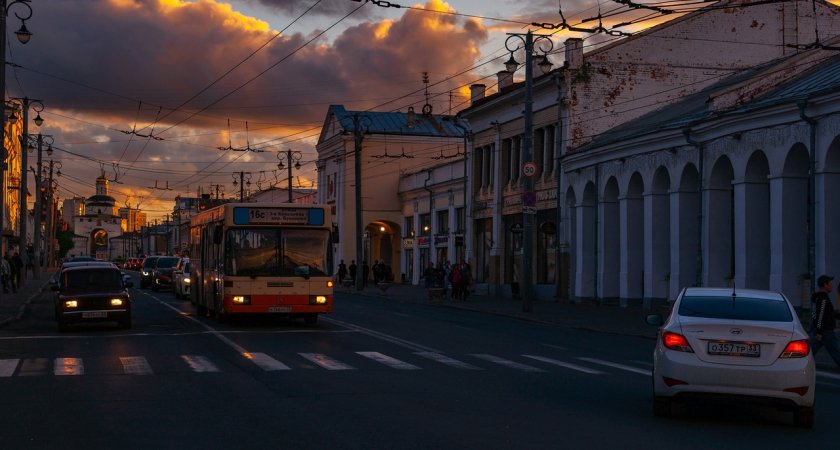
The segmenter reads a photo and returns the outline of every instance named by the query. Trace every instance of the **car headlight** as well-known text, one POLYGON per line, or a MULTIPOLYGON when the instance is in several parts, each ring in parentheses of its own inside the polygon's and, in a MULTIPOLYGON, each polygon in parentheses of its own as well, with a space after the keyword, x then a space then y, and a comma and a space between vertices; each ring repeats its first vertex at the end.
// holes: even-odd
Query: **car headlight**
POLYGON ((144 276, 149 276, 150 273, 148 271, 144 270, 142 272, 143 277, 144 276))
POLYGON ((66 308, 77 308, 78 306, 78 301, 76 300, 68 300, 64 302, 66 308))
POLYGON ((186 284, 190 284, 191 281, 189 277, 185 277, 184 279, 183 277, 183 282, 186 284))
POLYGON ((119 298, 114 298, 110 300, 111 307, 112 306, 121 306, 124 304, 124 300, 119 298))

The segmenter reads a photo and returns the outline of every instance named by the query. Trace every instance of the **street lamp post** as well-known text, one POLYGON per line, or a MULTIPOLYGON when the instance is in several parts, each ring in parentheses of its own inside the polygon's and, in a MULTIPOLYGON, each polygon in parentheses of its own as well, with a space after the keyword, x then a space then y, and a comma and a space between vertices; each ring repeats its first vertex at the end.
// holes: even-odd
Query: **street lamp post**
POLYGON ((36 193, 34 207, 33 248, 33 257, 36 261, 32 262, 33 270, 33 277, 36 279, 40 278, 41 254, 41 225, 43 221, 42 214, 42 200, 41 196, 42 180, 42 165, 43 143, 46 141, 48 145, 47 151, 50 156, 52 153, 53 136, 38 134, 34 137, 37 145, 37 163, 35 173, 35 191, 36 193))
POLYGON ((530 31, 524 34, 509 33, 505 45, 511 53, 510 59, 505 63, 507 71, 513 73, 519 65, 513 57, 513 52, 521 48, 518 44, 515 48, 510 48, 510 43, 518 41, 524 44, 525 60, 524 123, 524 134, 520 167, 514 167, 524 176, 522 197, 523 229, 523 241, 522 245, 523 269, 520 279, 523 312, 532 312, 532 301, 535 295, 533 283, 534 279, 533 261, 534 255, 534 236, 536 208, 536 195, 534 188, 535 163, 532 161, 533 125, 533 57, 535 44, 545 43, 547 48, 543 51, 543 60, 538 64, 543 73, 550 71, 551 65, 546 55, 553 49, 553 44, 548 35, 533 35, 530 31))
MULTIPOLYGON (((15 0, 10 3, 5 0, 0 0, 0 89, 4 102, 4 109, 0 116, 0 236, 5 223, 4 214, 5 209, 6 187, 4 183, 7 165, 6 160, 8 156, 8 151, 5 147, 5 67, 6 29, 6 19, 10 10, 17 5, 26 8, 26 14, 22 16, 15 12, 15 16, 21 21, 21 28, 15 32, 20 43, 25 44, 30 40, 32 34, 26 28, 25 23, 32 15, 32 9, 29 4, 29 0, 15 0)), ((4 255, 5 249, 0 241, 0 258, 4 255)))
MULTIPOLYGON (((293 151, 289 148, 286 153, 288 164, 288 203, 293 203, 293 193, 292 180, 293 176, 292 171, 293 166, 292 161, 295 160, 294 169, 300 170, 301 165, 299 161, 302 157, 302 153, 298 151, 293 151)), ((278 164, 278 169, 282 170, 284 168, 283 165, 282 158, 278 164)), ((278 152, 278 159, 280 158, 280 154, 278 152)))
POLYGON ((27 242, 26 237, 28 209, 26 197, 27 193, 28 167, 27 158, 30 146, 30 138, 28 125, 29 119, 29 109, 31 108, 36 112, 36 116, 33 120, 38 127, 43 123, 40 113, 44 108, 43 103, 39 100, 30 99, 25 97, 21 99, 15 99, 21 103, 22 111, 22 134, 20 138, 21 150, 21 175, 19 197, 19 250, 22 255, 26 253, 26 246, 27 242))
MULTIPOLYGON (((48 202, 47 231, 45 234, 47 239, 46 248, 46 253, 47 265, 52 268, 55 264, 55 257, 56 250, 55 246, 56 232, 56 219, 54 199, 54 193, 57 187, 53 178, 54 168, 57 170, 57 177, 61 177, 62 162, 49 160, 48 182, 45 195, 48 202)), ((52 155, 51 146, 47 148, 47 154, 52 155)))

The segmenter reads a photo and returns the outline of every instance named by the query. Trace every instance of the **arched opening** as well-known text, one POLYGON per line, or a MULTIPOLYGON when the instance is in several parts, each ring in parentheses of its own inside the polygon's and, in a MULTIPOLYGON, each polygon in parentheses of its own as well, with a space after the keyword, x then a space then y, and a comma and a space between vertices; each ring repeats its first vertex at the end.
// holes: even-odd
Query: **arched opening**
POLYGON ((735 270, 735 285, 744 288, 769 289, 770 259, 770 196, 768 179, 769 173, 769 163, 763 151, 755 151, 748 160, 743 179, 734 185, 734 195, 735 201, 734 210, 736 263, 735 270))
POLYGON ((401 235, 400 226, 390 221, 373 221, 365 227, 363 249, 363 263, 368 263, 370 272, 369 280, 374 282, 373 266, 377 263, 384 264, 387 274, 393 277, 395 273, 397 277, 402 273, 399 254, 400 248, 400 239, 401 235))
POLYGON ((103 260, 109 260, 109 236, 107 231, 103 229, 95 229, 91 231, 90 238, 90 255, 103 260))
POLYGON ((620 295, 622 299, 642 299, 644 295, 644 245, 645 241, 644 230, 644 203, 643 199, 644 183, 641 176, 638 172, 634 172, 629 181, 626 195, 620 202, 620 210, 621 222, 619 231, 622 251, 620 261, 620 295))
POLYGON ((781 175, 773 178, 769 181, 770 189, 770 289, 784 292, 793 303, 801 306, 804 301, 809 301, 801 295, 803 275, 808 273, 808 175, 809 156, 807 149, 803 144, 799 143, 790 148, 786 157, 781 175))
POLYGON ((575 209, 576 217, 576 243, 577 249, 575 267, 575 295, 577 299, 591 298, 595 297, 595 285, 597 268, 596 247, 596 234, 597 226, 596 221, 597 191, 594 183, 588 182, 585 187, 582 199, 575 209))
POLYGON ((598 261, 599 265, 598 276, 599 291, 595 295, 600 299, 614 299, 619 297, 619 275, 621 263, 621 254, 620 223, 621 219, 619 201, 619 192, 618 183, 615 177, 610 177, 605 185, 603 198, 600 204, 599 225, 600 232, 598 261))
POLYGON ((837 206, 840 201, 840 137, 835 137, 828 149, 822 171, 818 173, 816 182, 817 190, 815 202, 815 210, 817 230, 823 229, 822 233, 817 233, 815 250, 817 254, 815 271, 819 272, 815 276, 825 273, 836 276, 840 270, 840 226, 840 210, 837 206))
POLYGON ((707 215, 704 225, 704 238, 706 255, 703 259, 705 279, 703 284, 707 286, 730 286, 734 279, 735 263, 734 258, 733 193, 732 184, 734 177, 733 167, 728 157, 722 155, 713 166, 709 180, 704 192, 707 215))
POLYGON ((672 219, 675 223, 672 236, 672 246, 676 251, 672 253, 669 286, 669 299, 675 299, 683 287, 698 285, 702 283, 702 274, 700 270, 702 258, 702 250, 700 246, 700 235, 701 225, 698 220, 700 208, 700 195, 698 190, 699 174, 694 164, 689 164, 684 167, 680 179, 679 188, 671 194, 672 219))
POLYGON ((666 168, 661 166, 655 171, 651 188, 645 198, 646 222, 644 240, 645 247, 644 294, 645 299, 667 299, 669 294, 668 287, 670 268, 671 221, 669 193, 670 189, 670 177, 666 168))

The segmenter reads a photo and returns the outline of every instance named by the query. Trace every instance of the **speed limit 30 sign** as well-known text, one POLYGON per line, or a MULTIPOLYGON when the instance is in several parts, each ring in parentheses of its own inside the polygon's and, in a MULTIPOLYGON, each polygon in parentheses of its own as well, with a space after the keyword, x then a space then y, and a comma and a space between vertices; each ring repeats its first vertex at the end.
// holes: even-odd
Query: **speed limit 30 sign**
POLYGON ((530 177, 536 175, 537 170, 537 166, 535 162, 527 162, 522 165, 522 172, 523 176, 530 177))

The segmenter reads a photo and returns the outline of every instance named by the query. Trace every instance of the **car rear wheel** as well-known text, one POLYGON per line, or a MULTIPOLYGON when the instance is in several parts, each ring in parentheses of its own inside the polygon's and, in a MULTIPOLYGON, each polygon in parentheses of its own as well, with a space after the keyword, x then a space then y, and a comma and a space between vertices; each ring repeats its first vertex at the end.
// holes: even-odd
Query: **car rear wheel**
POLYGON ((793 415, 793 419, 794 423, 797 427, 806 428, 812 428, 814 420, 814 412, 813 407, 802 406, 795 408, 793 415))

